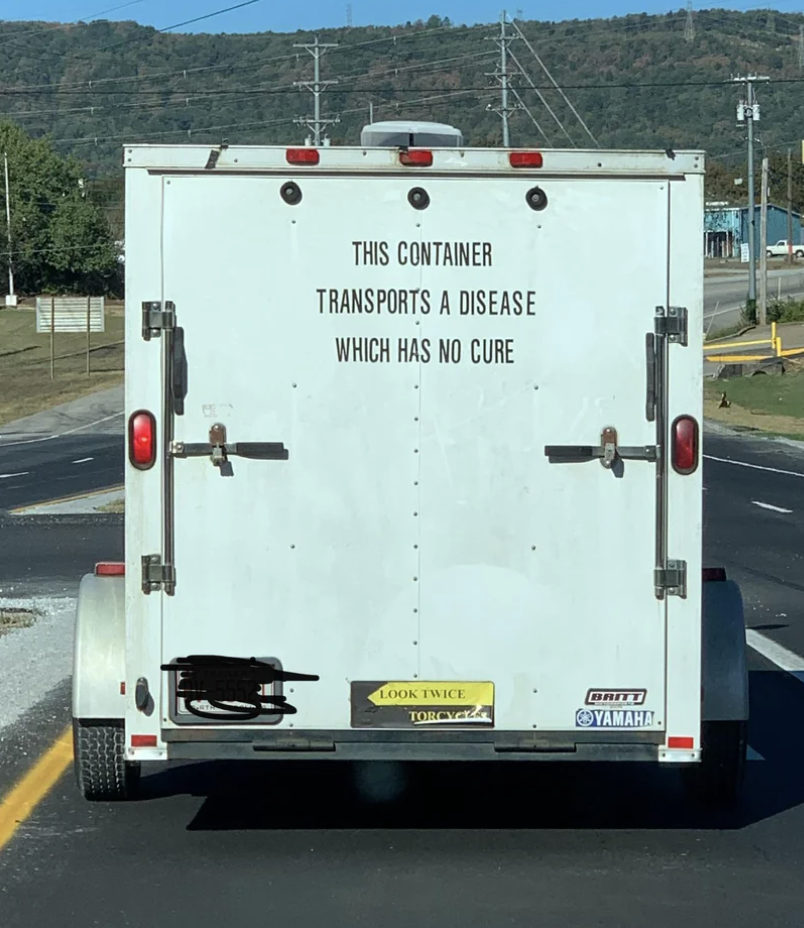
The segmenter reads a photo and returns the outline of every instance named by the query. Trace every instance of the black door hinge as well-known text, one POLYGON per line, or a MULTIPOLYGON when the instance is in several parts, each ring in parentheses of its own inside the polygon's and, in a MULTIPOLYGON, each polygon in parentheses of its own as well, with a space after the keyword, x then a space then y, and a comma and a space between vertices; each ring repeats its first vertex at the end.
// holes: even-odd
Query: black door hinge
POLYGON ((657 568, 654 573, 654 579, 657 596, 661 598, 665 595, 674 595, 685 599, 687 595, 687 562, 682 560, 668 560, 666 569, 657 568))
POLYGON ((656 307, 655 324, 655 331, 656 335, 668 337, 668 341, 680 344, 684 346, 688 346, 688 310, 683 307, 656 307))
POLYGON ((176 572, 173 564, 164 564, 160 555, 143 555, 141 560, 142 566, 142 590, 146 595, 164 588, 165 593, 172 594, 175 588, 176 572))
POLYGON ((153 337, 159 337, 162 331, 174 330, 175 326, 175 305, 167 300, 164 305, 160 302, 143 302, 142 307, 142 335, 144 340, 148 341, 153 337))

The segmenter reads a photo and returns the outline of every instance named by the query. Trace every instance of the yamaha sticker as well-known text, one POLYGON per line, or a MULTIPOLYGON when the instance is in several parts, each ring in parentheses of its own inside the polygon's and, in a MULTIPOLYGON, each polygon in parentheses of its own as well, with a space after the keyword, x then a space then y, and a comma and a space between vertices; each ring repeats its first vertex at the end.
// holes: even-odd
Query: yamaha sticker
POLYGON ((650 710, 624 709, 597 709, 581 708, 576 711, 576 727, 585 729, 598 728, 646 728, 654 725, 654 712, 650 710))

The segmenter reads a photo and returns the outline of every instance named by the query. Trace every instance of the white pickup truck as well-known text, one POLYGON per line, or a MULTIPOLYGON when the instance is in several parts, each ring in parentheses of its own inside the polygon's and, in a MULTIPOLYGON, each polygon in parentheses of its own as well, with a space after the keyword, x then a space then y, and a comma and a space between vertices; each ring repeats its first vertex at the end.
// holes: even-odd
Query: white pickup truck
POLYGON ((722 800, 736 797, 745 768, 748 694, 742 602, 738 586, 702 563, 702 357, 698 341, 703 311, 703 266, 699 250, 705 156, 700 152, 471 149, 443 147, 126 146, 126 478, 125 564, 103 563, 81 581, 77 615, 72 707, 77 785, 88 800, 132 799, 141 771, 165 761, 218 759, 386 761, 613 761, 680 767, 694 793, 722 800), (582 274, 567 257, 566 240, 595 239, 582 274), (572 328, 572 352, 562 346, 561 328, 572 328))
POLYGON ((779 257, 787 257, 791 249, 794 256, 798 258, 804 257, 804 245, 798 244, 793 244, 790 250, 787 240, 779 240, 776 244, 767 246, 766 253, 768 258, 779 257))

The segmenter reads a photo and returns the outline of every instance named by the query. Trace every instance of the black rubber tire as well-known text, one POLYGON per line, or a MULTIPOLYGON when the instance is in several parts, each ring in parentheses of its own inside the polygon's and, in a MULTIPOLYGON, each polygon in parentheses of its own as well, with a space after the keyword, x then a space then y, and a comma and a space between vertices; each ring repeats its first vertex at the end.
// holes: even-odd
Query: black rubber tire
POLYGON ((122 722, 101 722, 73 720, 74 769, 78 788, 84 798, 90 801, 123 801, 135 798, 138 790, 141 765, 125 761, 125 730, 122 722))
POLYGON ((696 800, 715 805, 730 805, 736 803, 739 798, 746 771, 747 755, 747 721, 704 721, 702 729, 702 759, 698 764, 686 766, 683 770, 684 785, 689 795, 696 800))
POLYGON ((798 258, 804 257, 804 251, 800 250, 798 250, 794 252, 794 256, 798 258))

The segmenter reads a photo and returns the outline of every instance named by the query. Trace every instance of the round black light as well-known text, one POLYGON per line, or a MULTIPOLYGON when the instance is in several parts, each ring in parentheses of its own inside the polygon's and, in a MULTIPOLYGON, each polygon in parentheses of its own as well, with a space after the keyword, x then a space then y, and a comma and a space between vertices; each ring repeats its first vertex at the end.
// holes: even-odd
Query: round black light
POLYGON ((408 194, 408 201, 413 208, 419 210, 427 208, 430 202, 430 198, 428 194, 423 188, 415 187, 410 190, 408 194))
POLYGON ((539 187, 534 187, 529 190, 526 195, 526 202, 533 210, 538 211, 545 209, 548 203, 548 199, 546 193, 539 187))
POLYGON ((282 187, 280 191, 280 195, 285 202, 290 205, 296 205, 302 200, 302 194, 301 190, 297 184, 293 182, 287 182, 282 187))

